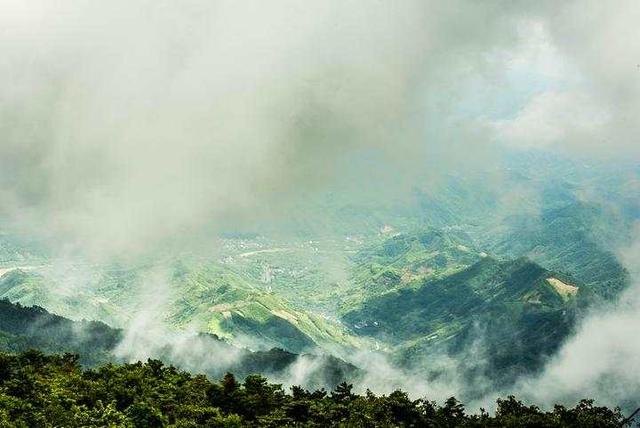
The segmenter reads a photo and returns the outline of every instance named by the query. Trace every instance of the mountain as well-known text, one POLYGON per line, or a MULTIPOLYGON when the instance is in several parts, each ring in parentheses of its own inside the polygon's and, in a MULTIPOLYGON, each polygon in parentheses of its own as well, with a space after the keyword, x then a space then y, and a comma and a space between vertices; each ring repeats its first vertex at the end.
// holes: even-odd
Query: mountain
POLYGON ((615 215, 598 205, 575 203, 560 208, 544 210, 540 217, 512 217, 506 220, 502 232, 493 231, 493 237, 486 240, 487 246, 492 252, 507 257, 527 257, 552 270, 565 272, 574 277, 601 298, 611 300, 630 284, 629 274, 618 260, 611 248, 620 247, 623 243, 615 242, 614 237, 625 236, 617 229, 629 227, 616 223, 615 215))
MULTIPOLYGON (((179 257, 133 267, 115 266, 73 266, 58 273, 53 266, 44 265, 10 270, 0 277, 0 296, 28 305, 38 305, 68 318, 99 320, 118 327, 135 324, 137 317, 151 311, 158 322, 168 325, 173 332, 193 331, 212 335, 234 346, 268 353, 274 347, 284 350, 276 361, 294 360, 297 354, 327 354, 348 360, 358 351, 376 349, 388 354, 396 365, 423 370, 425 361, 442 355, 464 362, 468 379, 481 374, 499 384, 507 384, 523 373, 535 372, 569 335, 584 309, 599 299, 612 299, 625 285, 626 273, 605 246, 608 234, 615 230, 602 209, 587 205, 558 203, 539 217, 507 217, 501 226, 458 224, 437 228, 387 224, 370 234, 318 239, 276 239, 253 235, 223 237, 215 258, 179 257)), ((258 370, 271 364, 255 357, 258 370)), ((276 370, 281 376, 284 365, 276 370)))
POLYGON ((313 312, 300 310, 272 291, 264 284, 241 275, 224 266, 208 264, 194 264, 179 271, 174 277, 175 289, 179 291, 181 297, 173 304, 169 322, 178 327, 188 326, 203 331, 208 331, 230 339, 236 338, 249 337, 254 346, 263 347, 279 346, 294 352, 308 352, 320 348, 340 354, 343 348, 347 349, 362 346, 361 341, 351 335, 341 325, 313 312))
MULTIPOLYGON (((135 323, 136 315, 152 309, 173 330, 207 333, 242 348, 265 352, 278 347, 291 354, 326 353, 348 360, 355 350, 380 349, 401 367, 418 367, 434 355, 445 355, 469 362, 462 356, 476 349, 482 349, 481 363, 468 366, 469 376, 480 373, 502 384, 514 380, 517 375, 537 370, 570 334, 582 309, 593 303, 603 280, 587 282, 570 273, 581 266, 594 268, 605 252, 597 253, 595 248, 553 244, 552 232, 571 234, 569 225, 563 225, 561 215, 543 218, 544 234, 535 235, 539 241, 517 237, 491 242, 482 240, 462 226, 439 228, 427 227, 403 231, 389 225, 371 236, 351 236, 344 240, 276 241, 256 236, 225 239, 217 261, 189 258, 171 259, 164 263, 126 269, 117 266, 94 268, 91 275, 84 275, 81 268, 56 274, 45 267, 30 270, 16 269, 0 276, 0 297, 30 305, 36 304, 70 318, 100 320, 119 327, 135 323), (544 248, 548 257, 540 263, 526 258, 510 259, 506 254, 530 254, 529 248, 544 248), (341 271, 339 278, 332 280, 327 265, 341 271), (576 269, 551 269, 553 262, 576 269)), ((594 219, 585 215, 584 224, 594 219)))
POLYGON ((504 382, 524 373, 537 370, 571 332, 579 309, 584 299, 582 285, 569 277, 549 271, 526 259, 500 261, 489 256, 467 268, 442 278, 425 279, 419 287, 398 289, 364 301, 356 308, 344 314, 343 320, 361 335, 375 338, 391 345, 397 360, 403 365, 418 366, 428 357, 441 354, 460 355, 472 349, 482 348, 482 356, 475 355, 477 360, 486 359, 485 374, 498 377, 497 381, 504 382))
POLYGON ((618 251, 630 245, 635 224, 640 218, 640 203, 637 197, 640 171, 635 161, 622 162, 613 168, 610 163, 569 157, 537 150, 506 151, 494 167, 479 171, 453 172, 434 188, 417 193, 424 225, 440 222, 439 229, 455 227, 471 236, 476 248, 499 257, 511 259, 526 257, 551 270, 567 273, 591 289, 598 300, 614 300, 630 283, 629 275, 619 261, 618 251))
POLYGON ((82 363, 91 366, 114 360, 113 351, 122 338, 122 332, 111 328, 104 323, 93 321, 83 321, 75 322, 59 316, 51 314, 42 308, 36 306, 26 307, 19 304, 14 304, 3 298, 0 302, 0 350, 6 352, 23 352, 30 349, 36 349, 50 353, 70 352, 80 354, 82 363))

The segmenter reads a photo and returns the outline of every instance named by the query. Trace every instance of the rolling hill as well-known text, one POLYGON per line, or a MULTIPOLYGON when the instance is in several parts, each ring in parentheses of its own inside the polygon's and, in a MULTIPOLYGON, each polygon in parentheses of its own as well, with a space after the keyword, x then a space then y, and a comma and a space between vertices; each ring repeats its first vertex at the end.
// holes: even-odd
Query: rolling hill
POLYGON ((160 321, 179 331, 188 330, 214 334, 245 347, 258 350, 265 350, 277 347, 296 353, 313 352, 321 349, 341 356, 350 349, 366 346, 366 341, 352 335, 338 323, 320 315, 295 308, 280 296, 267 290, 263 284, 220 264, 179 260, 164 266, 162 276, 154 276, 152 267, 145 266, 134 269, 103 268, 89 276, 77 288, 62 282, 44 268, 40 270, 15 269, 0 276, 0 296, 27 305, 39 305, 53 312, 72 319, 87 319, 98 320, 120 327, 128 326, 137 315, 160 297, 163 301, 155 306, 160 321))

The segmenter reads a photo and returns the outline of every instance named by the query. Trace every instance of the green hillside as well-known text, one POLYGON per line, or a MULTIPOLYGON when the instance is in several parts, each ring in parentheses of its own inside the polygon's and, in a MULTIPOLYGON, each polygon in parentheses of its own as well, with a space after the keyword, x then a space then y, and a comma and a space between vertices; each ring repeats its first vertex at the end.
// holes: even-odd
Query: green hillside
POLYGON ((185 257, 127 269, 116 266, 94 268, 75 287, 58 281, 47 267, 6 272, 0 279, 0 296, 28 305, 37 304, 68 318, 100 320, 116 326, 125 326, 158 295, 167 300, 155 310, 160 321, 175 331, 194 331, 212 334, 238 346, 263 351, 279 347, 291 353, 323 352, 347 359, 354 350, 379 349, 390 353, 397 364, 404 367, 419 366, 430 354, 464 355, 482 340, 483 366, 470 368, 505 383, 524 373, 537 370, 570 334, 580 313, 598 296, 611 297, 604 289, 621 290, 625 273, 596 240, 586 241, 590 216, 579 217, 556 215, 543 217, 535 227, 518 229, 521 235, 504 233, 502 240, 484 241, 460 227, 410 229, 404 232, 389 225, 371 236, 355 236, 342 240, 271 240, 261 237, 226 238, 217 261, 185 257), (534 259, 499 260, 482 251, 487 247, 499 254, 525 254, 534 259), (615 278, 606 283, 605 274, 615 278))
POLYGON ((361 335, 376 338, 392 345, 398 361, 404 365, 419 365, 430 355, 445 352, 450 355, 460 355, 470 349, 475 341, 482 340, 483 357, 488 359, 485 370, 501 381, 539 368, 546 358, 557 349, 573 328, 576 313, 583 299, 580 286, 570 278, 549 271, 525 259, 502 261, 487 257, 470 267, 443 278, 424 280, 419 287, 398 289, 366 301, 344 315, 345 322, 361 335))
POLYGON ((23 352, 33 348, 50 353, 58 353, 69 352, 81 354, 81 363, 88 366, 92 366, 116 360, 113 351, 122 338, 122 332, 97 321, 81 321, 77 322, 52 314, 37 306, 29 307, 11 303, 4 299, 0 301, 0 350, 6 352, 23 352))
MULTIPOLYGON (((310 352, 320 349, 340 355, 352 348, 366 346, 366 341, 349 334, 340 324, 317 314, 296 309, 282 298, 265 289, 264 285, 219 264, 199 262, 176 261, 168 265, 170 277, 163 276, 158 280, 163 282, 160 293, 170 300, 159 309, 161 320, 176 330, 193 330, 213 334, 255 349, 282 348, 292 352, 310 352)), ((146 304, 147 292, 153 293, 153 280, 147 279, 149 267, 125 270, 104 268, 77 289, 66 287, 64 283, 58 283, 44 272, 16 270, 4 274, 0 279, 0 296, 27 305, 40 305, 55 313, 74 319, 89 319, 100 320, 116 326, 126 326, 146 304)))
POLYGON ((586 169, 568 160, 528 156, 507 160, 499 178, 500 186, 485 185, 496 178, 494 170, 449 174, 439 184, 378 200, 369 190, 355 199, 339 189, 311 196, 296 207, 282 225, 255 225, 266 234, 236 232, 223 234, 209 254, 175 256, 168 253, 129 265, 73 263, 62 265, 3 235, 0 239, 6 254, 0 273, 0 297, 27 305, 38 305, 73 320, 91 319, 121 328, 133 323, 140 314, 153 313, 155 321, 173 332, 196 332, 212 335, 235 347, 267 352, 276 347, 284 350, 278 359, 283 361, 301 353, 327 353, 347 360, 359 351, 379 350, 403 368, 429 371, 425 360, 442 355, 460 361, 468 379, 478 375, 506 385, 519 376, 538 370, 569 336, 587 308, 614 299, 629 285, 629 275, 619 262, 614 251, 628 242, 630 226, 638 216, 637 203, 627 192, 632 183, 602 169, 586 169), (586 199, 579 191, 587 184, 592 195, 586 199), (616 191, 604 192, 616 182, 616 191))
MULTIPOLYGON (((291 370, 298 364, 307 364, 314 367, 303 380, 306 386, 314 388, 332 387, 345 380, 357 379, 360 374, 357 368, 331 356, 310 354, 300 355, 275 348, 264 351, 252 351, 234 346, 213 335, 208 334, 184 335, 181 339, 179 349, 174 349, 168 337, 164 345, 152 351, 151 357, 159 358, 188 370, 200 370, 212 377, 221 377, 227 370, 242 376, 258 373, 276 380, 289 378, 291 370), (227 355, 225 359, 208 359, 212 355, 227 355)), ((84 366, 91 367, 110 362, 124 362, 125 359, 118 350, 118 345, 123 339, 125 332, 95 321, 73 321, 50 313, 39 307, 27 307, 4 300, 0 300, 0 352, 23 352, 34 349, 49 353, 74 353, 80 356, 80 361, 84 366)))
POLYGON ((351 284, 343 293, 341 311, 345 312, 351 307, 363 301, 394 290, 419 286, 424 280, 446 277, 480 260, 485 254, 476 250, 470 238, 460 231, 445 231, 429 228, 418 232, 398 233, 384 240, 366 246, 352 257, 351 284))
POLYGON ((207 264, 195 264, 183 269, 174 277, 175 287, 179 296, 172 306, 168 321, 179 328, 188 326, 203 331, 207 331, 232 340, 237 337, 245 335, 256 341, 263 347, 279 346, 294 352, 307 352, 319 347, 340 354, 342 349, 363 346, 365 342, 352 336, 339 324, 312 312, 297 309, 262 284, 222 266, 207 264))
POLYGON ((616 233, 621 226, 612 214, 597 206, 577 203, 559 208, 545 211, 540 218, 514 217, 504 224, 504 233, 495 233, 493 237, 488 239, 490 248, 495 253, 510 257, 518 257, 525 256, 552 270, 566 272, 574 277, 599 296, 606 299, 615 298, 629 283, 629 275, 620 263, 611 249, 620 244, 614 241, 613 236, 622 237, 624 233, 616 233))

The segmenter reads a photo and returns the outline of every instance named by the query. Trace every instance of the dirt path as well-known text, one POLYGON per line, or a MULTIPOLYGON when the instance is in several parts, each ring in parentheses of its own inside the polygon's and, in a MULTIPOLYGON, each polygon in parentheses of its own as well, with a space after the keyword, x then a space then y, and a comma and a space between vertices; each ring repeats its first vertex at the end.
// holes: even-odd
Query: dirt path
POLYGON ((239 254, 238 257, 244 258, 247 257, 262 253, 271 253, 289 251, 291 250, 288 248, 273 248, 271 249, 266 249, 247 252, 239 254))
POLYGON ((0 277, 1 277, 8 273, 18 269, 26 271, 34 270, 42 266, 15 266, 17 267, 4 268, 0 268, 0 277))

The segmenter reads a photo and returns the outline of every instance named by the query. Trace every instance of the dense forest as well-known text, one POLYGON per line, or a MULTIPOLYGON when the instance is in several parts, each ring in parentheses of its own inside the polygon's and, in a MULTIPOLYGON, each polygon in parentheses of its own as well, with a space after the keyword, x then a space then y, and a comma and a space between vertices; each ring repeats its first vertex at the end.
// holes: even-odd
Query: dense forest
POLYGON ((294 386, 287 393, 281 385, 268 383, 265 377, 250 374, 241 382, 228 372, 221 381, 213 382, 203 375, 192 375, 156 360, 131 364, 109 364, 93 369, 83 369, 76 354, 47 355, 39 351, 32 350, 17 354, 0 353, 0 426, 35 427, 63 426, 68 427, 238 427, 248 426, 269 427, 296 426, 325 427, 536 427, 621 427, 631 425, 618 410, 595 406, 591 400, 583 400, 574 409, 557 405, 551 412, 524 404, 513 397, 498 400, 496 413, 491 415, 483 410, 478 414, 466 414, 463 404, 452 397, 441 404, 424 399, 413 400, 400 390, 381 397, 369 392, 363 395, 353 393, 351 384, 343 383, 330 392, 323 390, 310 391, 294 386))

